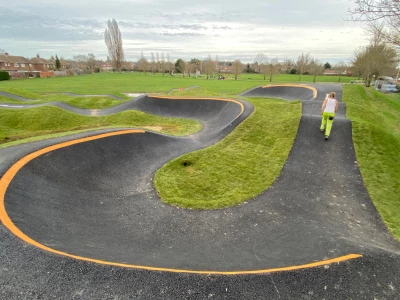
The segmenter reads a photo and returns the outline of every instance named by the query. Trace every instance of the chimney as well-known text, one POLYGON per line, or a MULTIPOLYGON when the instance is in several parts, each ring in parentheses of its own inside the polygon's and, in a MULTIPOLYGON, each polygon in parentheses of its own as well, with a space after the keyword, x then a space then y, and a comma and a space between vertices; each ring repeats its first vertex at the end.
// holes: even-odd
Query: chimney
POLYGON ((37 58, 40 58, 40 56, 41 55, 37 54, 37 58))

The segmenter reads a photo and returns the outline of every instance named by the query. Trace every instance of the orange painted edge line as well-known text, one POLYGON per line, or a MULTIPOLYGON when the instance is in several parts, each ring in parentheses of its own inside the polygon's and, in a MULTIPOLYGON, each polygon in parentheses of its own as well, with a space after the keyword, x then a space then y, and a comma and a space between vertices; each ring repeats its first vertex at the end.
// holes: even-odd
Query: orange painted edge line
POLYGON ((305 88, 309 89, 313 91, 313 98, 315 99, 317 97, 317 93, 318 93, 316 89, 316 88, 305 85, 298 84, 300 85, 292 84, 278 84, 276 85, 272 85, 262 86, 262 88, 266 88, 280 86, 285 86, 298 87, 305 88))
POLYGON ((26 242, 35 246, 42 249, 52 252, 61 254, 62 252, 49 248, 35 241, 29 237, 24 234, 20 229, 16 227, 6 212, 4 199, 6 191, 10 183, 19 170, 30 161, 39 156, 45 154, 54 150, 62 148, 76 144, 94 140, 112 136, 134 133, 144 133, 144 130, 122 130, 124 131, 119 131, 96 135, 78 139, 73 140, 49 146, 31 153, 25 156, 19 160, 6 171, 6 172, 0 180, 0 219, 4 225, 6 227, 15 235, 26 242))
POLYGON ((32 239, 22 232, 12 221, 6 212, 4 200, 5 194, 9 184, 20 169, 30 161, 39 156, 57 149, 63 148, 72 145, 85 142, 112 136, 133 133, 143 133, 146 131, 140 130, 127 130, 123 131, 113 132, 74 140, 50 146, 34 152, 25 156, 15 163, 4 175, 0 181, 0 218, 5 227, 9 229, 12 233, 24 241, 43 250, 56 254, 79 260, 91 262, 106 265, 121 267, 154 271, 159 271, 181 273, 226 275, 234 275, 257 274, 297 270, 309 268, 341 262, 362 257, 362 255, 356 254, 351 254, 335 258, 302 265, 267 269, 261 270, 235 271, 202 271, 178 269, 144 266, 104 261, 75 255, 60 251, 46 246, 32 239))

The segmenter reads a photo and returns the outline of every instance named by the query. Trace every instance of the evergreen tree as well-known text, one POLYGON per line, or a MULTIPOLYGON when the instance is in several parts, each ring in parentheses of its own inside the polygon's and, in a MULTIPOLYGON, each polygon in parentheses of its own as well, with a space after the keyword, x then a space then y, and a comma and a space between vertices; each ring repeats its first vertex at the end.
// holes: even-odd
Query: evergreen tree
POLYGON ((329 62, 327 62, 324 64, 324 68, 327 69, 331 69, 331 64, 330 66, 329 62))
POLYGON ((56 71, 57 70, 61 69, 61 64, 59 59, 56 53, 55 64, 56 71))

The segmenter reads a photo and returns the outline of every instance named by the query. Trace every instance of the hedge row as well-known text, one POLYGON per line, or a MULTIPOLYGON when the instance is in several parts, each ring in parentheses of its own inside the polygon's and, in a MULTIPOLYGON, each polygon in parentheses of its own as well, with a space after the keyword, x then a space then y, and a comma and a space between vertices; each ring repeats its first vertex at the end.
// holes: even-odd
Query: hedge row
POLYGON ((0 81, 9 80, 10 78, 10 77, 9 73, 4 71, 0 71, 0 81))

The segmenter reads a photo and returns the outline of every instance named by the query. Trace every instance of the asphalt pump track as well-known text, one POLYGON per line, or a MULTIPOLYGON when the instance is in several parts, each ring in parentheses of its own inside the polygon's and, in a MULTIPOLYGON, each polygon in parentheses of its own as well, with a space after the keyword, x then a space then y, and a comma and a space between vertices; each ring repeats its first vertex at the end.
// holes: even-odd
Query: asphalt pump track
MULTIPOLYGON (((300 89, 286 86, 258 88, 248 92, 246 96, 271 96, 290 99, 298 91, 303 104, 303 113, 295 143, 280 176, 270 188, 254 199, 232 208, 208 211, 180 209, 161 203, 151 183, 155 171, 168 161, 185 153, 211 145, 223 138, 252 113, 253 107, 245 101, 204 99, 188 100, 142 96, 96 114, 108 114, 132 108, 161 116, 194 118, 202 122, 203 128, 199 133, 186 137, 173 137, 139 130, 116 132, 105 130, 0 149, 1 192, 5 202, 0 216, 5 226, 0 227, 1 285, 0 299, 33 298, 74 298, 78 299, 101 298, 187 298, 340 299, 374 299, 398 299, 400 287, 400 247, 387 230, 371 201, 363 184, 356 161, 351 135, 351 122, 345 118, 345 106, 343 102, 335 119, 330 140, 325 141, 319 130, 321 102, 327 92, 335 91, 341 101, 341 85, 319 84, 300 89)), ((88 109, 76 113, 93 114, 88 109)))

